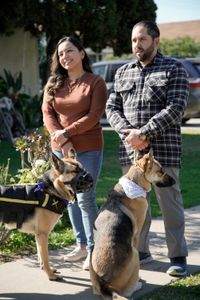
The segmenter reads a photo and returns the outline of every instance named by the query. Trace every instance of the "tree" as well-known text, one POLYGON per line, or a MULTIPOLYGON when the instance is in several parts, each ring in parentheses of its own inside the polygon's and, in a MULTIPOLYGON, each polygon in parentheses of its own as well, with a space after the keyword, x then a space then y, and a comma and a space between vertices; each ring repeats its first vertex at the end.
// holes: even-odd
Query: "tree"
POLYGON ((138 22, 145 19, 155 21, 156 17, 156 13, 157 7, 153 0, 117 0, 117 20, 118 20, 116 33, 115 38, 112 42, 111 46, 114 50, 114 54, 119 56, 123 53, 131 53, 131 32, 134 25, 138 22))
POLYGON ((161 39, 160 45, 159 46, 159 50, 164 54, 169 56, 182 57, 194 57, 198 55, 200 47, 200 43, 199 42, 195 42, 195 40, 188 36, 184 36, 186 37, 181 37, 174 39, 171 40, 167 39, 161 39))
POLYGON ((3 1, 0 13, 0 34, 12 34, 17 27, 21 27, 30 32, 39 38, 46 36, 46 61, 48 61, 53 52, 56 44, 60 38, 66 35, 75 36, 81 39, 84 46, 92 48, 96 52, 100 52, 106 46, 110 46, 113 48, 115 55, 119 55, 123 53, 130 53, 130 37, 132 28, 135 23, 142 19, 146 19, 155 20, 156 16, 155 12, 157 8, 153 0, 124 0, 123 2, 119 0, 54 0, 9 0, 3 1))
POLYGON ((74 35, 79 37, 83 43, 85 47, 91 47, 94 51, 99 51, 107 45, 113 46, 115 52, 127 52, 130 38, 130 34, 133 24, 142 19, 148 19, 155 20, 156 16, 155 11, 157 8, 153 0, 124 0, 123 2, 120 0, 57 0, 22 0, 18 1, 12 0, 3 1, 0 13, 0 34, 11 34, 15 31, 16 27, 22 27, 26 30, 30 31, 33 35, 38 36, 45 32, 48 43, 47 52, 51 53, 55 43, 64 35, 74 35))

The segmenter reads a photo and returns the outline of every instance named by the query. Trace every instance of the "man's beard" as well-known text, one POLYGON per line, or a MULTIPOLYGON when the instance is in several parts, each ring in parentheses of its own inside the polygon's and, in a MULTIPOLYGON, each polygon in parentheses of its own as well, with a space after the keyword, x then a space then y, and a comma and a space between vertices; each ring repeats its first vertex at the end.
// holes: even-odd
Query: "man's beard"
POLYGON ((139 59, 139 61, 144 62, 147 60, 149 60, 151 58, 152 54, 154 51, 154 45, 152 42, 151 46, 148 46, 150 47, 146 49, 143 54, 139 59))

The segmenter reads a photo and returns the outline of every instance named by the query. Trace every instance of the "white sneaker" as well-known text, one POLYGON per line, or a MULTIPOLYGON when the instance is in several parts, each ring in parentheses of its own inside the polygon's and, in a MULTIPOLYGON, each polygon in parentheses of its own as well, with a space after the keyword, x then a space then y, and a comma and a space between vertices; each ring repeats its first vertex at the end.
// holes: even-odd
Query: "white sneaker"
POLYGON ((84 262, 82 268, 84 269, 82 270, 87 270, 87 272, 90 268, 90 260, 91 252, 88 252, 87 256, 84 262))
POLYGON ((69 262, 75 262, 80 260, 86 257, 88 253, 86 249, 81 249, 78 245, 74 250, 65 256, 64 257, 64 261, 69 262))

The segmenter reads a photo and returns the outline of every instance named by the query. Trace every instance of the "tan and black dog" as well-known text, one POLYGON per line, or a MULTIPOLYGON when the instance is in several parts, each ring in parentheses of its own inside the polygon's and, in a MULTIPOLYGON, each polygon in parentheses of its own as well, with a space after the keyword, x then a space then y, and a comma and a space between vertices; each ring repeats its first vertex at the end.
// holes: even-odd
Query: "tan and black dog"
POLYGON ((147 209, 146 192, 150 191, 152 182, 161 187, 170 186, 175 183, 173 178, 163 172, 161 165, 154 159, 152 150, 147 154, 145 154, 142 158, 137 160, 135 164, 131 166, 127 174, 121 177, 119 181, 114 187, 99 214, 95 222, 94 231, 95 243, 94 248, 91 254, 90 267, 90 275, 94 293, 99 294, 105 299, 126 299, 132 295, 134 291, 138 290, 142 285, 139 281, 139 257, 137 247, 141 230, 145 219, 147 209))
POLYGON ((0 223, 5 225, 9 230, 17 228, 17 229, 22 232, 35 234, 38 256, 41 268, 46 272, 50 280, 56 280, 61 278, 56 272, 56 270, 50 267, 48 256, 48 236, 61 216, 68 203, 75 200, 76 196, 74 194, 87 191, 93 186, 93 180, 90 174, 86 172, 81 164, 76 159, 76 154, 73 149, 70 152, 70 157, 61 159, 52 154, 53 167, 44 173, 37 185, 32 185, 28 184, 23 186, 17 185, 0 186, 0 223))

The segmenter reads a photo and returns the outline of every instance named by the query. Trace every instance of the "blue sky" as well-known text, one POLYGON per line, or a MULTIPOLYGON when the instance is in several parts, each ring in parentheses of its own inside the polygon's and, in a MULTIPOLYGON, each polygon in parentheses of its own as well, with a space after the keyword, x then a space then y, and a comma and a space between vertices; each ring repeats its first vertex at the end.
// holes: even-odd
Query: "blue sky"
POLYGON ((156 22, 159 23, 164 23, 177 22, 195 20, 200 20, 200 0, 154 0, 158 8, 156 12, 157 13, 157 17, 156 22))

